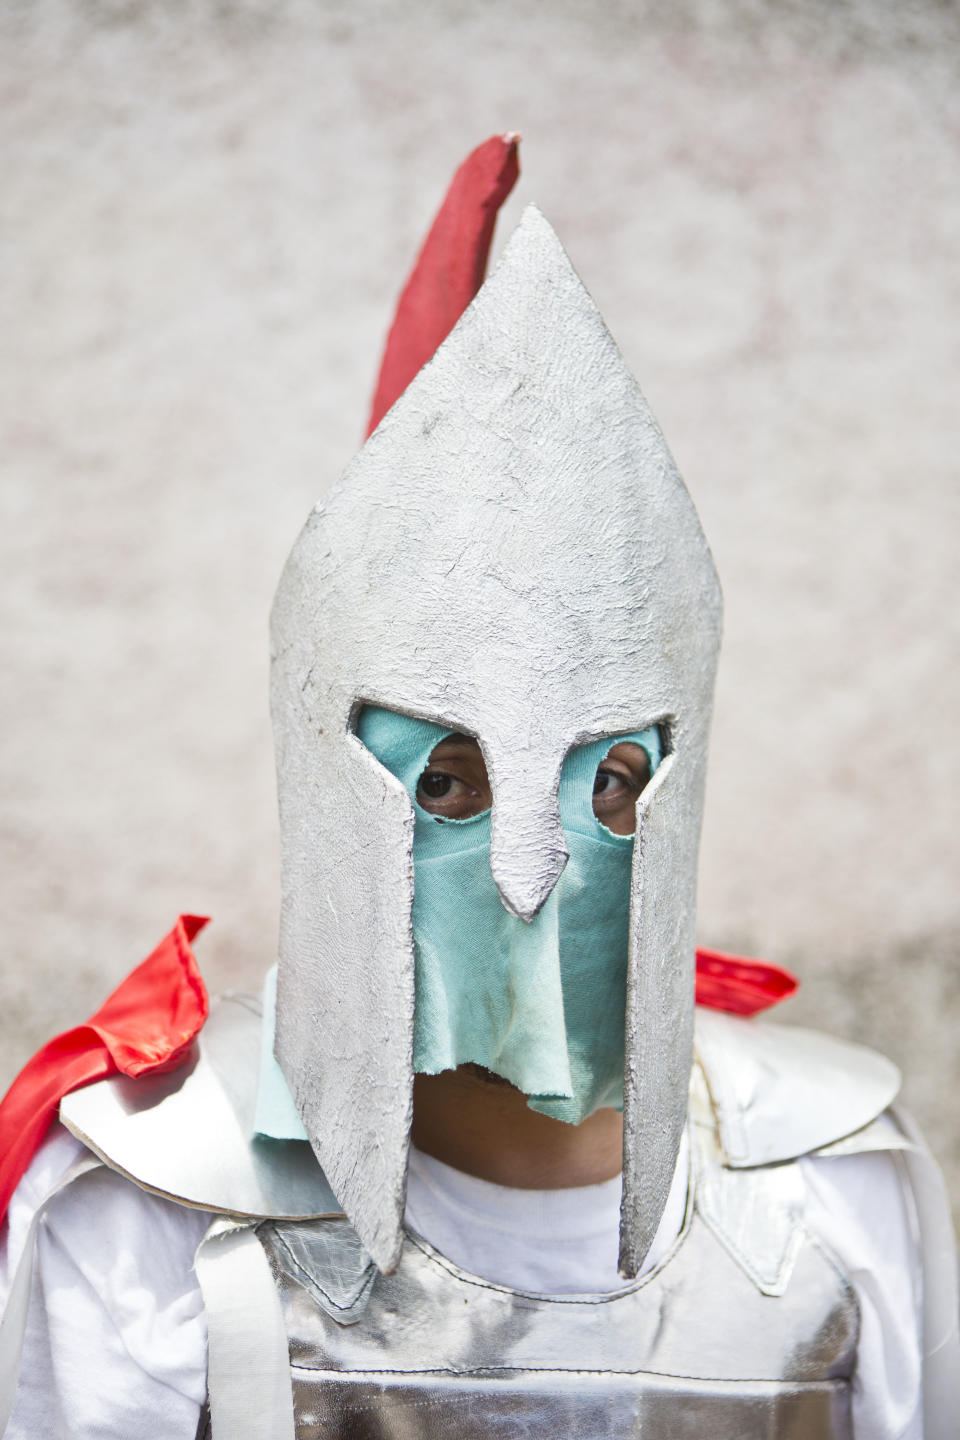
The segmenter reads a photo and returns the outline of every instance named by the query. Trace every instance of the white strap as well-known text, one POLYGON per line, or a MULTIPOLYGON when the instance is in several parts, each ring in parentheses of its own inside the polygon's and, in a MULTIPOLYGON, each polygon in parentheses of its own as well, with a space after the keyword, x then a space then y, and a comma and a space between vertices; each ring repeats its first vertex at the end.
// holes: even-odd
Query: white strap
POLYGON ((265 1253, 250 1222, 240 1223, 218 1216, 212 1223, 197 1252, 195 1267, 203 1294, 208 1324, 208 1392, 213 1440, 295 1440, 292 1388, 286 1331, 280 1300, 265 1253))
POLYGON ((76 1160, 44 1198, 33 1215, 8 1295, 0 1328, 0 1436, 6 1429, 16 1398, 21 1354, 28 1319, 34 1264, 39 1230, 49 1203, 67 1187, 82 1176, 102 1167, 102 1161, 95 1155, 88 1153, 76 1160))
POLYGON ((923 1433, 926 1440, 954 1440, 960 1408, 960 1334, 958 1330, 958 1287, 956 1242, 954 1238, 949 1203, 941 1173, 911 1115, 899 1107, 892 1107, 896 1119, 912 1144, 902 1151, 917 1214, 923 1271, 923 1433))

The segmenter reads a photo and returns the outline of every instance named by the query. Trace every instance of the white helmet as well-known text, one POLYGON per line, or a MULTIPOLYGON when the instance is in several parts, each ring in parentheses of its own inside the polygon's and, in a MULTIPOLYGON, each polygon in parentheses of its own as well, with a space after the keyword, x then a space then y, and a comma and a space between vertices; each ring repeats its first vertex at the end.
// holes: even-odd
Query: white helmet
POLYGON ((287 563, 274 604, 272 693, 282 832, 283 884, 276 1052, 317 1157, 365 1247, 385 1272, 399 1260, 412 1103, 414 994, 412 806, 407 792, 353 734, 357 714, 368 703, 423 718, 478 738, 492 787, 491 869, 505 908, 531 920, 554 887, 567 858, 556 801, 561 765, 571 746, 659 725, 667 754, 640 798, 633 864, 625 1045, 622 1271, 635 1275, 658 1226, 672 1177, 685 1116, 692 1054, 695 883, 709 721, 721 622, 719 584, 696 512, 645 400, 548 223, 532 206, 526 211, 496 271, 307 522, 287 563))

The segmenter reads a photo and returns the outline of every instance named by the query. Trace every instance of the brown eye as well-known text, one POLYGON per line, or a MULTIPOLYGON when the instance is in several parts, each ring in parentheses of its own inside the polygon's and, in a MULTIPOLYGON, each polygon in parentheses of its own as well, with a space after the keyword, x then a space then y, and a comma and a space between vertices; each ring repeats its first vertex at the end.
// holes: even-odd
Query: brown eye
POLYGON ((477 803, 478 793, 468 780, 451 771, 440 769, 427 769, 421 775, 417 786, 416 797, 421 806, 434 815, 450 818, 462 818, 488 807, 477 803))
POLYGON ((637 800, 650 778, 651 771, 649 759, 645 750, 633 742, 617 742, 598 768, 593 785, 593 809, 595 817, 605 828, 618 835, 630 835, 635 831, 637 800))
POLYGON ((597 772, 593 787, 593 795, 611 797, 630 788, 622 776, 614 772, 601 768, 597 772))
POLYGON ((466 819, 480 814, 491 807, 490 787, 482 754, 476 740, 461 734, 455 734, 440 742, 431 753, 427 766, 418 779, 416 798, 421 807, 438 819, 466 819))
POLYGON ((418 788, 427 797, 431 799, 440 799, 449 795, 454 783, 452 776, 439 772, 425 772, 421 777, 418 788))

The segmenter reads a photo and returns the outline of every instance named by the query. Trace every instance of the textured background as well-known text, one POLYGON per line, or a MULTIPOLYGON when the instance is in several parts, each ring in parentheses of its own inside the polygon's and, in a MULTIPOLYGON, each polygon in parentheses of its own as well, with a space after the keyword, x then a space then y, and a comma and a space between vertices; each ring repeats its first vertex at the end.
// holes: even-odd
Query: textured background
POLYGON ((454 164, 491 131, 522 129, 524 174, 500 232, 535 198, 559 231, 660 418, 701 512, 726 589, 727 617, 702 864, 702 939, 793 964, 806 984, 783 1018, 822 1025, 885 1048, 908 1072, 907 1095, 942 1155, 960 1197, 958 974, 957 518, 960 91, 955 83, 960 10, 936 3, 587 3, 484 0, 216 3, 8 0, 0 6, 2 554, 0 558, 4 952, 0 966, 0 1081, 45 1037, 86 1014, 185 908, 217 917, 199 951, 212 988, 253 982, 274 954, 278 852, 266 696, 266 612, 283 559, 306 512, 357 447, 391 304, 454 164))

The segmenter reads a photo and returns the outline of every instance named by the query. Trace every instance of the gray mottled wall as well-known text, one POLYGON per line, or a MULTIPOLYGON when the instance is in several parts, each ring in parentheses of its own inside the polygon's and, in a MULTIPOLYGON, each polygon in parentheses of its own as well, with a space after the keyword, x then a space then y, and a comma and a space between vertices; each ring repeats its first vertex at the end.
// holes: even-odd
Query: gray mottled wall
POLYGON ((0 6, 2 527, 0 661, 2 668, 2 1079, 50 1032, 81 1019, 186 908, 217 917, 198 950, 213 987, 253 984, 275 950, 277 852, 266 696, 266 614, 275 579, 304 514, 356 448, 391 303, 453 166, 494 129, 522 129, 524 174, 506 219, 536 198, 565 241, 664 425, 711 536, 728 601, 702 870, 702 938, 795 965, 806 987, 783 1017, 828 1026, 886 1048, 909 1072, 907 1094, 960 1184, 956 1127, 958 976, 957 520, 960 98, 955 77, 960 11, 932 3, 793 4, 426 0, 422 3, 118 3, 114 0, 6 2, 0 6))

